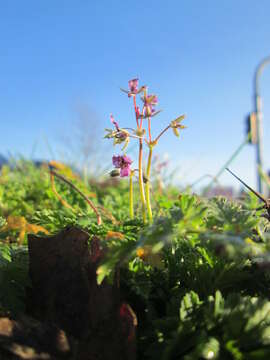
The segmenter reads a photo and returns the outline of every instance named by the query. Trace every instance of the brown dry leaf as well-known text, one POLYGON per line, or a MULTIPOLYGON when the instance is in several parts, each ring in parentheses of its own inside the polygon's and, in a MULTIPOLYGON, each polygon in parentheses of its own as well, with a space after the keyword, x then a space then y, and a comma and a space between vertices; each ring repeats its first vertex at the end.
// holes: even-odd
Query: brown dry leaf
POLYGON ((103 207, 104 206, 98 205, 98 209, 102 212, 104 216, 110 220, 111 220, 111 221, 114 225, 118 225, 120 222, 115 219, 115 218, 110 211, 103 207))

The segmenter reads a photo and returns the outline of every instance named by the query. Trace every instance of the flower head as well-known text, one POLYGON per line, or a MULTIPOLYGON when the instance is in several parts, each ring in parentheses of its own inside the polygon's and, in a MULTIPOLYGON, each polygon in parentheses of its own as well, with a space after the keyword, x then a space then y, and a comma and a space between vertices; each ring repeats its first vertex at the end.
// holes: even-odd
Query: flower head
POLYGON ((158 99, 156 95, 147 95, 147 96, 143 98, 143 100, 146 106, 148 104, 152 106, 157 105, 158 101, 158 99))
POLYGON ((126 168, 122 168, 120 171, 120 177, 127 177, 129 176, 131 171, 130 167, 124 167, 126 168))
POLYGON ((113 156, 112 161, 115 168, 120 169, 120 177, 125 177, 130 175, 131 170, 130 165, 132 164, 132 160, 127 156, 125 155, 120 155, 116 156, 113 156))
POLYGON ((138 89, 138 86, 139 82, 138 78, 134 78, 136 79, 129 80, 128 83, 129 90, 127 90, 120 88, 122 91, 128 94, 128 97, 135 96, 140 93, 145 89, 145 86, 143 86, 138 89))
POLYGON ((143 107, 143 118, 150 117, 157 115, 160 111, 156 111, 154 107, 154 106, 158 104, 158 99, 156 95, 147 95, 146 92, 142 98, 141 98, 144 104, 143 107))
POLYGON ((129 88, 131 93, 135 93, 135 95, 138 91, 138 78, 130 80, 129 79, 128 84, 129 88))

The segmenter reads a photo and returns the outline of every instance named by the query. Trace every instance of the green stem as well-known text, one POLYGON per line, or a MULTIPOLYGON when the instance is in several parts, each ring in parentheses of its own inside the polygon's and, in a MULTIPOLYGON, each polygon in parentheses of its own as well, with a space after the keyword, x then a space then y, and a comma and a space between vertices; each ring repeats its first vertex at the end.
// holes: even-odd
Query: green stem
POLYGON ((142 161, 143 149, 143 143, 142 139, 139 139, 139 159, 138 163, 139 171, 139 186, 141 199, 142 207, 142 214, 144 223, 146 223, 146 213, 145 209, 146 205, 145 195, 143 181, 142 161))
POLYGON ((130 218, 133 219, 134 219, 134 210, 133 193, 133 172, 131 172, 130 177, 130 183, 129 196, 130 204, 129 202, 130 210, 130 218))
POLYGON ((147 210, 148 214, 149 222, 152 223, 152 212, 150 198, 150 175, 151 169, 152 155, 153 149, 151 145, 149 147, 148 161, 147 166, 147 170, 146 174, 147 180, 145 187, 146 195, 146 200, 147 210))

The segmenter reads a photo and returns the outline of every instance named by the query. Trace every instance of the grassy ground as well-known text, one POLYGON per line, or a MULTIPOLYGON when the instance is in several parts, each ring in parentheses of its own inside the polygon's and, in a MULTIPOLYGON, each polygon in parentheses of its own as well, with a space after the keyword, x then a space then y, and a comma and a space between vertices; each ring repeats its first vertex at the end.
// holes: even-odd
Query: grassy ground
MULTIPOLYGON (((102 182, 92 181, 87 184, 65 167, 57 169, 93 201, 102 217, 102 225, 98 226, 95 214, 79 194, 62 182, 55 179, 55 190, 52 186, 47 166, 37 168, 29 162, 19 162, 14 169, 3 167, 0 179, 0 308, 2 313, 10 313, 15 316, 24 312, 24 287, 29 284, 28 274, 27 233, 54 234, 68 225, 76 225, 85 230, 91 235, 97 235, 108 250, 107 255, 98 270, 98 281, 102 282, 105 276, 111 281, 116 265, 120 270, 120 283, 125 297, 138 317, 137 341, 138 345, 138 359, 268 359, 270 355, 270 255, 269 250, 270 242, 268 221, 253 210, 258 204, 256 199, 249 197, 243 202, 239 203, 220 198, 206 199, 186 193, 179 193, 177 189, 167 188, 162 192, 153 183, 152 196, 154 221, 152 225, 143 224, 140 214, 140 206, 135 200, 135 219, 129 220, 129 203, 127 183, 106 179, 102 182)), ((138 199, 137 188, 134 199, 138 199)))

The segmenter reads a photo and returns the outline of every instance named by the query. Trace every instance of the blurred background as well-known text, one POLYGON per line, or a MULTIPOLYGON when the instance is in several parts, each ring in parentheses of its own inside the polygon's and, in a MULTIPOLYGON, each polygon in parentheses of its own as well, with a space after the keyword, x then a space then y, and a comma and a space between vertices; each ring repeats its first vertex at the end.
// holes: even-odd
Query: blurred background
MULTIPOLYGON (((270 2, 266 0, 206 1, 191 0, 145 1, 106 1, 68 0, 26 1, 15 0, 0 2, 0 119, 1 127, 0 160, 22 157, 39 161, 58 160, 73 164, 76 168, 87 168, 88 173, 106 175, 111 168, 111 155, 120 153, 120 148, 113 148, 112 142, 104 138, 104 128, 111 127, 110 118, 111 112, 122 127, 134 127, 135 123, 132 101, 119 88, 128 88, 128 80, 138 77, 141 85, 148 85, 149 92, 157 95, 162 112, 152 120, 153 133, 157 134, 172 120, 184 113, 188 116, 184 122, 187 127, 178 139, 170 132, 163 137, 156 149, 160 161, 168 161, 168 171, 174 174, 174 183, 184 186, 193 184, 195 192, 209 185, 211 176, 215 176, 247 137, 245 118, 254 108, 254 75, 256 67, 266 57, 270 55, 270 24, 269 20, 270 2)), ((260 78, 260 90, 263 108, 263 125, 262 148, 263 169, 266 173, 270 168, 270 76, 270 66, 266 66, 260 78)), ((229 167, 252 187, 257 187, 255 159, 255 145, 246 144, 229 167)), ((230 174, 224 172, 217 180, 225 192, 241 187, 230 174)), ((130 155, 135 154, 135 149, 132 144, 129 148, 130 155)))

